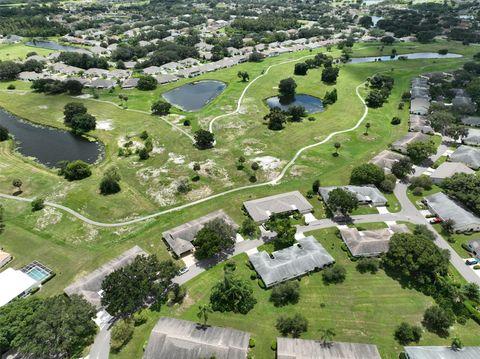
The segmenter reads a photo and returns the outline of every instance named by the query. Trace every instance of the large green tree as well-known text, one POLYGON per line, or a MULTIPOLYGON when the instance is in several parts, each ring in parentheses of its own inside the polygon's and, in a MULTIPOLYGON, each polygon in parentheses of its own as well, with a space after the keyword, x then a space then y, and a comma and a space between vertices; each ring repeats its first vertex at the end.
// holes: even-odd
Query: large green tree
POLYGON ((286 113, 279 108, 277 107, 273 107, 275 108, 271 108, 269 113, 268 114, 264 116, 264 120, 267 121, 267 125, 270 130, 278 131, 283 129, 284 125, 287 121, 287 117, 286 113))
POLYGON ((294 79, 292 78, 288 78, 280 81, 279 86, 278 84, 278 89, 280 96, 285 98, 292 99, 296 96, 295 95, 297 85, 294 79))
POLYGON ((396 233, 391 238, 388 251, 383 259, 383 266, 391 273, 402 278, 402 279, 420 287, 433 284, 438 276, 444 276, 448 272, 449 258, 449 251, 439 249, 431 240, 421 235, 417 235, 406 233, 396 233))
POLYGON ((213 147, 215 140, 214 134, 206 130, 201 129, 197 131, 194 133, 195 144, 198 149, 207 149, 213 147))
POLYGON ((385 179, 385 175, 383 169, 376 165, 371 163, 367 163, 358 166, 353 169, 351 173, 350 180, 350 184, 361 185, 365 185, 370 184, 379 185, 385 179))
POLYGON ((308 321, 306 317, 300 314, 296 314, 290 317, 282 316, 278 317, 276 324, 277 330, 284 336, 290 335, 294 338, 298 338, 304 332, 308 331, 308 321))
POLYGON ((64 123, 66 126, 70 126, 74 118, 75 117, 79 115, 87 114, 87 109, 82 103, 74 102, 70 102, 72 103, 67 103, 64 107, 64 123))
POLYGON ((457 199, 476 214, 480 216, 480 177, 474 174, 467 174, 459 173, 447 178, 441 183, 441 187, 445 190, 447 194, 457 199))
POLYGON ((24 323, 22 328, 16 336, 13 342, 14 347, 26 355, 33 355, 33 357, 40 359, 63 358, 70 358, 74 355, 80 353, 87 346, 93 342, 94 335, 96 334, 96 326, 92 319, 95 317, 96 309, 84 299, 80 296, 74 295, 69 298, 63 295, 59 295, 45 299, 41 305, 37 307, 33 314, 28 316, 28 322, 24 323))
POLYGON ((212 287, 210 298, 210 303, 211 307, 214 311, 239 313, 246 314, 254 307, 257 302, 253 295, 253 290, 250 283, 242 279, 238 278, 231 272, 226 272, 223 279, 212 287))
POLYGON ((161 262, 153 255, 149 256, 137 256, 131 264, 115 271, 108 275, 104 280, 102 284, 103 295, 102 298, 102 304, 111 315, 118 316, 130 315, 144 305, 151 303, 155 303, 160 304, 165 298, 166 290, 171 284, 173 278, 178 274, 178 267, 173 261, 169 260, 161 262))
POLYGON ((197 233, 193 242, 195 249, 194 256, 199 260, 211 257, 218 254, 222 254, 226 250, 232 248, 235 242, 236 232, 232 225, 231 225, 221 218, 216 218, 205 224, 203 228, 197 233))
POLYGON ((329 192, 328 197, 327 204, 329 208, 333 211, 339 211, 345 216, 352 212, 352 211, 358 207, 358 200, 355 194, 347 190, 340 188, 336 188, 329 192))
POLYGON ((432 155, 436 153, 436 148, 435 144, 431 141, 417 141, 407 145, 407 154, 414 164, 419 164, 425 160, 432 155))

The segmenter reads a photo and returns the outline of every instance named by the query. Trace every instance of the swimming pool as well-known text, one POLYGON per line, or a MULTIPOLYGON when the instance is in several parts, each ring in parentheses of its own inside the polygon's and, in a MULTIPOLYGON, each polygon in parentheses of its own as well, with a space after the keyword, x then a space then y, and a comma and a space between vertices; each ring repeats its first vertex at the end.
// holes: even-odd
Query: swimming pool
POLYGON ((36 261, 35 261, 21 269, 23 270, 21 271, 23 272, 39 283, 42 283, 52 275, 52 271, 51 270, 40 263, 36 261))

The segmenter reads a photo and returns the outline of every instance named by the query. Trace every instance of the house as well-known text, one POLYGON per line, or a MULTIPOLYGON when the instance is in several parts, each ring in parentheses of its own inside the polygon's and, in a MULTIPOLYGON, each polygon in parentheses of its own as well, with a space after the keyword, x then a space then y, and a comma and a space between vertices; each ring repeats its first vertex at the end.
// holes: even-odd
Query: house
POLYGON ((12 268, 8 268, 1 272, 0 273, 0 307, 4 306, 14 299, 20 297, 27 295, 30 291, 38 286, 38 282, 27 274, 20 270, 16 270, 12 268))
POLYGON ((160 66, 160 67, 162 71, 173 72, 177 71, 179 69, 183 68, 183 66, 177 62, 170 62, 160 66))
POLYGON ((430 107, 430 102, 428 98, 424 98, 418 97, 420 98, 415 98, 411 100, 410 109, 410 113, 412 114, 423 115, 427 115, 430 107))
POLYGON ((480 346, 470 347, 464 347, 460 350, 454 350, 449 346, 404 346, 405 356, 406 359, 475 359, 480 358, 480 346))
POLYGON ((465 164, 472 169, 476 170, 480 168, 480 149, 468 146, 462 145, 450 155, 450 160, 454 162, 460 162, 465 164))
POLYGON ((476 173, 474 171, 464 164, 459 162, 443 162, 430 176, 434 184, 440 184, 444 180, 452 176, 457 173, 474 174, 476 173))
POLYGON ((480 259, 480 239, 476 239, 469 241, 467 244, 467 246, 476 258, 480 259))
POLYGON ((122 89, 131 89, 136 88, 137 84, 138 86, 139 78, 128 78, 130 79, 126 79, 121 85, 122 89))
POLYGON ((41 73, 31 72, 22 72, 18 74, 18 79, 22 81, 32 81, 40 79, 45 78, 45 74, 41 73))
POLYGON ((114 79, 127 79, 131 74, 131 72, 126 70, 120 69, 116 69, 111 71, 107 74, 107 78, 114 79))
POLYGON ((143 69, 143 73, 147 75, 154 75, 159 74, 162 70, 163 69, 157 66, 151 66, 143 69))
POLYGON ((402 138, 395 142, 391 145, 392 149, 397 151, 403 154, 407 154, 407 148, 410 143, 418 142, 422 141, 426 141, 430 139, 429 136, 419 132, 411 132, 409 133, 408 133, 402 138))
POLYGON ((475 127, 480 127, 480 116, 469 116, 467 117, 463 117, 459 120, 465 125, 475 127))
POLYGON ((0 249, 0 268, 2 267, 12 260, 13 258, 11 254, 0 249))
POLYGON ((84 69, 67 65, 62 63, 54 63, 52 66, 52 71, 54 72, 61 73, 67 75, 75 75, 79 73, 84 72, 84 69))
POLYGON ((84 71, 84 75, 88 77, 100 77, 107 76, 109 73, 109 71, 105 69, 95 68, 91 68, 89 69, 84 71))
POLYGON ((162 85, 165 84, 174 82, 178 81, 178 77, 174 75, 166 74, 165 75, 161 75, 155 76, 156 79, 158 83, 162 85))
POLYGON ((134 69, 137 63, 136 61, 126 61, 125 63, 124 61, 125 68, 128 69, 134 69))
POLYGON ((143 357, 145 359, 194 359, 205 358, 228 359, 246 359, 249 348, 250 334, 245 332, 234 329, 211 326, 203 326, 193 322, 171 318, 163 317, 157 322, 151 333, 143 357))
POLYGON ((319 188, 319 193, 325 203, 328 203, 329 194, 333 189, 340 188, 352 192, 356 196, 358 200, 360 205, 371 205, 376 207, 381 206, 386 206, 387 200, 379 190, 373 185, 359 186, 348 185, 346 186, 339 186, 323 187, 319 188))
POLYGON ((262 198, 244 202, 244 208, 255 222, 266 222, 272 214, 279 214, 297 211, 303 214, 312 212, 313 207, 303 195, 298 191, 294 191, 292 192, 284 193, 262 198))
POLYGON ((192 242, 195 238, 198 232, 209 222, 215 219, 222 219, 236 229, 237 231, 239 227, 230 216, 229 216, 222 210, 217 210, 219 211, 212 212, 195 220, 188 222, 167 231, 162 234, 163 239, 176 256, 180 257, 183 255, 190 253, 194 250, 194 246, 192 242))
POLYGON ((341 227, 340 229, 340 233, 344 242, 347 246, 350 252, 354 257, 363 256, 377 256, 388 251, 391 237, 396 233, 408 233, 410 232, 407 226, 403 224, 395 224, 383 229, 359 231, 357 228, 341 227))
POLYGON ((86 84, 85 85, 86 88, 105 89, 110 89, 115 87, 116 84, 117 83, 111 80, 100 79, 96 79, 86 84))
POLYGON ((89 274, 81 278, 63 290, 67 296, 75 295, 74 294, 82 296, 90 303, 98 309, 101 308, 101 292, 103 280, 111 273, 132 263, 137 256, 145 256, 149 255, 139 246, 135 246, 124 252, 119 256, 113 259, 89 274))
POLYGON ((371 344, 366 344, 339 342, 333 342, 326 345, 321 341, 289 338, 277 338, 277 359, 382 359, 376 346, 371 344))
POLYGON ((464 138, 463 137, 462 143, 469 145, 473 145, 476 146, 480 145, 480 129, 476 129, 470 128, 468 131, 468 136, 464 138))
POLYGON ((409 124, 409 130, 413 132, 421 132, 427 134, 433 134, 434 132, 433 128, 430 126, 429 122, 425 116, 424 116, 413 114, 410 115, 409 124))
POLYGON ((445 221, 446 220, 453 220, 453 227, 456 232, 469 232, 480 231, 480 219, 468 210, 458 203, 450 198, 446 194, 439 192, 432 195, 425 197, 425 201, 430 211, 438 217, 445 221))
POLYGON ((319 270, 335 262, 335 260, 317 240, 314 236, 311 236, 298 240, 298 243, 284 249, 274 252, 270 254, 265 251, 254 253, 248 257, 255 270, 262 279, 266 286, 268 288, 285 281, 299 277, 314 271, 319 270))
POLYGON ((407 157, 403 155, 396 152, 391 151, 387 150, 384 150, 381 152, 373 158, 370 162, 378 166, 388 172, 390 172, 391 169, 394 163, 399 161, 399 160, 407 157))

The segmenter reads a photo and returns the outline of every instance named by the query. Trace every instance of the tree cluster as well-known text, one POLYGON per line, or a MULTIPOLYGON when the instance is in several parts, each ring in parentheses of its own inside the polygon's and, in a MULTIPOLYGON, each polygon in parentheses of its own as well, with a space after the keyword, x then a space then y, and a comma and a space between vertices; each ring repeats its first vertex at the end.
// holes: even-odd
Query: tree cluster
POLYGON ((231 225, 221 218, 215 218, 204 225, 202 229, 197 233, 193 242, 195 249, 194 256, 199 260, 209 258, 215 255, 219 255, 223 253, 234 246, 235 240, 236 232, 232 225, 231 225))

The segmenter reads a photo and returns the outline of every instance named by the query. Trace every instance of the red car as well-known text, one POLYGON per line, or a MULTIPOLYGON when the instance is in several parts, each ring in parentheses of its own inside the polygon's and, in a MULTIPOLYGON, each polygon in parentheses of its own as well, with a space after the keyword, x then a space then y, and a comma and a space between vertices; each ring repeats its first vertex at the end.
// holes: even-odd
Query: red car
POLYGON ((434 218, 430 220, 430 224, 437 224, 442 222, 442 219, 437 217, 435 218, 434 218))

